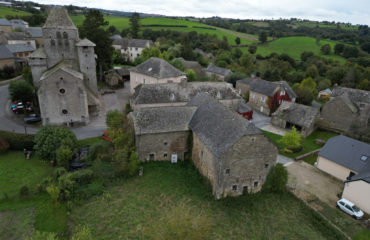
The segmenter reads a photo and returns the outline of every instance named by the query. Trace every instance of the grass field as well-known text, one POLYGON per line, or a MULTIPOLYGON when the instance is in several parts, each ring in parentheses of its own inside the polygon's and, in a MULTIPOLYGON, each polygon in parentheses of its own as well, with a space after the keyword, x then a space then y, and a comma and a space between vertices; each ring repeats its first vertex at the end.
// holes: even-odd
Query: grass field
MULTIPOLYGON (((144 18, 140 20, 141 25, 168 25, 166 26, 146 27, 142 27, 142 29, 148 28, 154 30, 154 31, 167 30, 181 31, 185 32, 196 31, 197 33, 208 34, 216 34, 218 38, 222 39, 225 35, 227 37, 229 44, 235 44, 235 39, 238 35, 241 39, 241 44, 248 44, 258 39, 253 35, 240 33, 233 31, 219 28, 215 30, 210 29, 198 28, 194 27, 210 27, 214 28, 214 27, 203 24, 196 22, 183 19, 167 18, 159 17, 157 18, 144 18), (181 25, 188 27, 170 27, 172 26, 181 25)), ((109 24, 114 26, 120 31, 129 28, 129 18, 108 15, 104 17, 109 23, 109 24)), ((75 24, 75 25, 79 25, 83 23, 84 17, 83 15, 72 15, 71 18, 75 24)))
MULTIPOLYGON (((345 62, 345 59, 339 56, 333 54, 335 43, 337 42, 328 40, 321 40, 319 47, 316 43, 316 39, 309 37, 284 37, 268 43, 265 45, 258 46, 256 54, 261 54, 259 55, 265 56, 269 55, 274 52, 280 54, 285 53, 297 60, 300 60, 301 53, 305 51, 312 51, 316 55, 329 59, 337 60, 341 62, 345 62), (330 55, 323 55, 320 50, 320 48, 323 44, 330 44, 332 52, 330 55)), ((241 47, 242 51, 247 51, 247 48, 242 48, 241 47)))
POLYGON ((32 191, 36 191, 36 185, 41 182, 42 179, 49 175, 52 168, 46 164, 33 157, 29 160, 25 160, 23 152, 8 151, 10 152, 0 154, 0 200, 6 192, 9 197, 13 197, 19 194, 19 190, 22 186, 26 186, 32 191))
POLYGON ((0 18, 5 18, 7 14, 8 15, 19 15, 17 16, 31 15, 31 13, 23 11, 13 8, 4 6, 0 6, 0 18))
POLYGON ((312 151, 321 148, 322 146, 315 143, 315 139, 321 139, 326 141, 332 137, 337 136, 338 134, 330 132, 325 131, 317 130, 303 140, 303 145, 302 143, 303 148, 301 152, 295 153, 286 153, 283 151, 283 147, 279 142, 279 140, 283 137, 280 135, 265 131, 263 131, 265 135, 277 145, 279 149, 279 153, 283 155, 294 159, 296 157, 312 151))
MULTIPOLYGON (((184 227, 175 224, 187 222, 191 226, 198 219, 202 218, 201 225, 209 226, 209 237, 201 239, 330 239, 334 236, 331 228, 320 228, 321 223, 312 216, 312 212, 300 201, 290 194, 279 195, 264 193, 252 195, 246 195, 236 198, 228 198, 216 201, 198 173, 190 163, 173 164, 166 162, 144 164, 144 176, 129 179, 109 188, 105 194, 110 198, 100 196, 90 199, 87 203, 78 206, 72 211, 71 218, 75 224, 85 224, 91 228, 96 239, 170 239, 168 238, 157 238, 156 234, 164 225, 171 229, 184 227)), ((181 239, 175 237, 171 239, 181 239)))

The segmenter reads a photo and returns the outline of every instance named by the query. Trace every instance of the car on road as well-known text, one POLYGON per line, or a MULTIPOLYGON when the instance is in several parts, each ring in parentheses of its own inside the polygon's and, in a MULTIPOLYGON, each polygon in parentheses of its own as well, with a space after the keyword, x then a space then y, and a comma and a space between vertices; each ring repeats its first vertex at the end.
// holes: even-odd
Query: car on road
POLYGON ((27 123, 36 123, 41 121, 41 119, 38 115, 34 114, 30 114, 29 116, 24 118, 24 121, 27 123))
POLYGON ((337 201, 337 207, 348 214, 357 219, 361 219, 362 218, 364 214, 362 210, 361 210, 353 203, 346 199, 343 198, 337 201))

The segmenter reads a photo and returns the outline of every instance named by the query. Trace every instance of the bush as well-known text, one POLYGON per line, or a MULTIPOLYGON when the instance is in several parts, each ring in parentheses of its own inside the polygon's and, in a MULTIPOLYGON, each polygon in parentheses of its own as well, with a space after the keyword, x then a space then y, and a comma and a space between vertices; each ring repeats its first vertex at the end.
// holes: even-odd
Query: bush
POLYGON ((331 46, 328 44, 326 44, 322 46, 320 50, 321 50, 321 52, 325 55, 329 55, 331 51, 331 46))
POLYGON ((107 141, 103 141, 101 142, 97 142, 90 146, 88 156, 88 160, 92 162, 93 161, 97 159, 104 160, 111 160, 111 155, 109 151, 109 150, 112 146, 113 145, 109 142, 107 141))
POLYGON ((94 239, 92 235, 91 231, 88 226, 83 226, 79 225, 74 229, 74 233, 72 237, 72 240, 92 240, 94 239))
POLYGON ((4 152, 8 150, 9 148, 9 143, 1 137, 0 138, 0 152, 4 152))
POLYGON ((22 152, 24 148, 28 149, 32 149, 34 144, 33 139, 34 139, 34 135, 30 134, 25 134, 10 132, 0 130, 0 135, 3 139, 9 143, 9 149, 14 150, 22 150, 22 152))
POLYGON ((26 186, 22 186, 20 189, 20 196, 28 196, 29 194, 29 188, 26 186))
POLYGON ((270 169, 270 170, 266 179, 266 181, 263 187, 263 191, 277 193, 284 193, 286 190, 286 186, 288 179, 288 173, 285 167, 280 163, 279 163, 270 169))
POLYGON ((257 46, 255 45, 251 45, 248 47, 248 51, 252 54, 255 54, 257 50, 257 46))
POLYGON ((73 152, 77 145, 77 138, 71 130, 61 127, 55 127, 47 126, 40 129, 37 133, 34 140, 35 144, 34 148, 36 151, 37 156, 41 159, 46 160, 56 160, 56 150, 62 145, 66 148, 70 148, 73 152))
POLYGON ((61 146, 56 152, 57 165, 61 167, 63 167, 68 170, 69 168, 69 164, 72 159, 73 155, 73 152, 67 147, 61 146))
POLYGON ((294 153, 294 150, 301 149, 302 143, 302 137, 300 133, 298 132, 297 131, 295 127, 293 125, 291 132, 286 133, 279 141, 284 147, 289 149, 293 151, 294 153))
POLYGON ((57 239, 57 234, 55 233, 49 232, 45 232, 35 231, 34 235, 30 238, 26 238, 26 240, 57 240, 58 238, 57 239))
POLYGON ((32 101, 34 97, 34 90, 31 84, 23 80, 18 80, 14 81, 11 81, 9 85, 9 93, 12 101, 19 100, 23 101, 21 102, 32 101))
POLYGON ((194 71, 195 70, 190 69, 186 71, 186 75, 187 79, 188 82, 192 82, 196 81, 196 75, 194 71))
POLYGON ((60 195, 60 189, 57 187, 53 185, 51 185, 47 187, 46 190, 52 199, 55 203, 58 203, 60 195))

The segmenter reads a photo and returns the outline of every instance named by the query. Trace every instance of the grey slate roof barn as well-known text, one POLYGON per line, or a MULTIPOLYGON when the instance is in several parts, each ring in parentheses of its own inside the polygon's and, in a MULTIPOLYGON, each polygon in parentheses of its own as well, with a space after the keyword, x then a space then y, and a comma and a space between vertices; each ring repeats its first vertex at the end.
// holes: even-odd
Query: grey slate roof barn
POLYGON ((218 67, 212 64, 211 64, 206 68, 202 70, 209 76, 215 76, 216 79, 220 80, 225 81, 226 77, 230 75, 233 72, 230 69, 218 67))
POLYGON ((162 59, 154 57, 151 57, 151 58, 135 67, 135 68, 130 69, 131 72, 136 72, 145 75, 160 79, 167 78, 176 77, 185 75, 185 73, 179 70, 170 64, 166 61, 162 59))
POLYGON ((5 46, 14 54, 16 53, 31 52, 35 51, 35 48, 32 46, 28 44, 9 44, 5 46))

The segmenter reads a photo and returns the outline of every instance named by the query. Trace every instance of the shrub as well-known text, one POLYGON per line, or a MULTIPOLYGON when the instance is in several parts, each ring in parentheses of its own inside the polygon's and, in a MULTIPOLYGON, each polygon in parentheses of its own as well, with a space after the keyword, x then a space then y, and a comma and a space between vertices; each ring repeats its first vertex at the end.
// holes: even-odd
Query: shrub
POLYGON ((90 146, 88 155, 88 159, 89 161, 93 161, 97 159, 106 160, 110 160, 111 158, 110 154, 108 150, 112 147, 112 144, 110 142, 106 141, 101 141, 103 142, 97 142, 90 146))
POLYGON ((57 187, 53 185, 51 185, 47 187, 46 190, 52 199, 55 203, 59 203, 58 202, 60 195, 60 189, 57 187))
POLYGON ((138 157, 138 153, 137 155, 136 151, 132 151, 129 159, 128 168, 129 175, 133 176, 136 172, 137 173, 139 165, 138 157))
POLYGON ((57 239, 57 234, 55 233, 49 232, 45 232, 35 231, 34 235, 30 238, 26 238, 26 240, 57 240, 58 238, 57 239))
POLYGON ((328 44, 326 44, 322 46, 320 50, 321 50, 321 52, 325 55, 329 55, 331 51, 331 46, 328 44))
POLYGON ((31 101, 34 97, 34 90, 31 84, 23 80, 17 80, 15 81, 11 81, 9 85, 9 93, 12 101, 19 100, 23 101, 21 102, 31 101))
POLYGON ((94 239, 91 232, 90 228, 87 226, 83 226, 79 225, 74 229, 74 233, 72 237, 72 240, 92 240, 94 239))
POLYGON ((40 129, 37 133, 35 137, 35 144, 34 148, 39 158, 45 160, 56 160, 56 150, 62 145, 67 148, 67 147, 74 151, 77 145, 77 138, 71 130, 61 127, 55 127, 47 126, 40 129))
POLYGON ((9 145, 9 149, 14 150, 22 150, 22 152, 24 148, 31 149, 32 149, 34 144, 33 139, 34 139, 34 135, 30 134, 24 134, 11 132, 3 131, 0 130, 0 134, 3 139, 8 142, 9 145))
POLYGON ((196 75, 194 71, 195 70, 190 69, 186 71, 186 73, 187 81, 190 82, 196 81, 196 75))
POLYGON ((69 164, 72 159, 73 155, 73 152, 67 147, 61 146, 56 152, 57 165, 61 167, 63 167, 68 170, 69 168, 69 164))
POLYGON ((29 188, 26 186, 22 186, 20 189, 20 196, 28 196, 29 194, 29 188))
POLYGON ((0 152, 4 152, 8 150, 9 148, 9 143, 1 137, 0 138, 0 152))
POLYGON ((255 54, 257 50, 257 46, 255 45, 251 45, 248 47, 248 51, 252 54, 255 54))
POLYGON ((289 149, 293 151, 300 148, 302 145, 302 137, 300 133, 298 132, 297 131, 295 127, 293 125, 291 132, 286 133, 279 141, 284 147, 289 149))
POLYGON ((285 167, 280 163, 279 163, 270 169, 270 170, 266 179, 266 181, 263 187, 263 191, 277 193, 282 193, 286 191, 286 186, 288 179, 288 173, 285 167))

